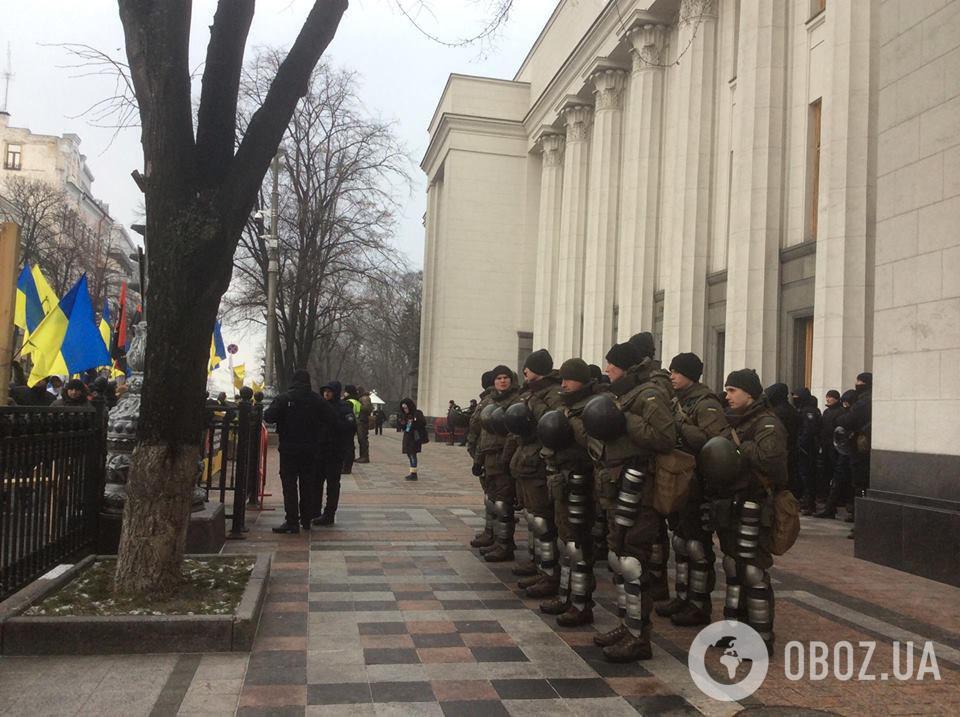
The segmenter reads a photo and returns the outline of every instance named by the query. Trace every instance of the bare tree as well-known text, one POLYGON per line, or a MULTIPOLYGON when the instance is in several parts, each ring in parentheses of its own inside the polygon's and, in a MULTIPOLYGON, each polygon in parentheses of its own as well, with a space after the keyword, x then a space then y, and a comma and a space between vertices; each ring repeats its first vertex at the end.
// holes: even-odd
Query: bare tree
MULTIPOLYGON (((287 377, 342 331, 342 316, 356 311, 357 287, 366 280, 386 281, 387 271, 397 266, 389 241, 395 231, 398 187, 409 186, 408 161, 391 125, 365 116, 356 95, 357 75, 321 63, 312 75, 307 92, 297 106, 278 152, 282 158, 279 184, 283 201, 279 210, 280 276, 277 307, 278 333, 276 347, 279 386, 283 389, 287 377)), ((232 314, 261 321, 265 304, 268 259, 266 243, 252 222, 243 234, 234 263, 234 289, 225 299, 232 314)), ((259 105, 266 90, 264 77, 272 76, 281 59, 278 50, 263 51, 250 65, 241 84, 241 125, 246 104, 259 105)), ((269 192, 265 185, 260 199, 269 192)))

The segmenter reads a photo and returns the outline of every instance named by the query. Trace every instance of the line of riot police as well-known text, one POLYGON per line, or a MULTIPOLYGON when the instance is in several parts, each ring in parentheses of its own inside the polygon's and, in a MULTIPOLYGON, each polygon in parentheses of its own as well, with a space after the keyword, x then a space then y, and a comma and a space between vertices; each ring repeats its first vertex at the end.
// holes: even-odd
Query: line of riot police
POLYGON ((746 622, 759 632, 771 650, 773 644, 774 598, 769 573, 773 555, 784 553, 799 533, 799 509, 787 485, 787 446, 785 428, 769 409, 757 372, 746 368, 728 374, 722 399, 700 382, 703 364, 692 352, 677 355, 666 372, 655 358, 655 343, 651 333, 642 332, 608 350, 604 377, 580 358, 567 359, 558 370, 546 349, 535 351, 524 361, 522 381, 504 364, 482 374, 482 390, 468 430, 467 446, 484 493, 486 524, 471 543, 489 563, 515 560, 515 512, 523 509, 528 530, 528 555, 512 568, 528 597, 542 598, 540 609, 565 627, 591 624, 594 619, 595 562, 605 559, 613 575, 620 625, 594 638, 610 662, 629 662, 653 657, 650 637, 653 611, 679 626, 704 626, 715 618, 710 598, 716 578, 714 534, 720 545, 726 588, 722 617, 746 622), (671 600, 666 563, 672 545, 676 564, 674 596, 671 600))

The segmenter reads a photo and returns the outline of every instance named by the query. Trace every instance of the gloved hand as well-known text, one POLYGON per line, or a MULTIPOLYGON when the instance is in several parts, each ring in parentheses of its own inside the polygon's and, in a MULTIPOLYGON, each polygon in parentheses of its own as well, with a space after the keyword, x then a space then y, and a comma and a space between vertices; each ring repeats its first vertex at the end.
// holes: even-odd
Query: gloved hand
POLYGON ((472 474, 476 477, 481 477, 483 474, 483 465, 474 463, 471 469, 472 474))

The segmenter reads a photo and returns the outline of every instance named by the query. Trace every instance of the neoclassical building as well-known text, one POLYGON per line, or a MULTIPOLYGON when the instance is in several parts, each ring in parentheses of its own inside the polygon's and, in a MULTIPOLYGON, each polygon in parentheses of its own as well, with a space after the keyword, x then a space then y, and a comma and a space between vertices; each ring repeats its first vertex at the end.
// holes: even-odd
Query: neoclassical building
POLYGON ((450 398, 462 403, 478 393, 480 372, 505 361, 519 365, 530 350, 546 346, 558 362, 575 355, 600 365, 608 346, 641 330, 652 330, 665 360, 684 350, 703 357, 706 383, 718 388, 728 370, 753 366, 765 382, 809 387, 821 400, 828 388, 848 389, 863 369, 877 372, 874 448, 896 462, 886 474, 891 493, 908 472, 920 483, 904 492, 944 501, 953 566, 960 567, 960 414, 960 293, 958 289, 960 122, 958 92, 960 29, 957 0, 929 4, 895 0, 561 0, 512 80, 450 75, 429 127, 430 143, 421 165, 429 180, 419 383, 420 406, 430 415, 442 415, 450 398))

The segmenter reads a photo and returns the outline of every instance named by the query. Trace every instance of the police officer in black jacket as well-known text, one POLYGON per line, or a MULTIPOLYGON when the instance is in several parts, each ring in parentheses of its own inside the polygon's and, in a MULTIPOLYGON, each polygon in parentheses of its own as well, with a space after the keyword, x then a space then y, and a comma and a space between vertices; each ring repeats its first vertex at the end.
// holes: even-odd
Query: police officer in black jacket
POLYGON ((336 381, 330 381, 321 388, 324 401, 332 408, 335 417, 329 435, 323 442, 319 464, 319 477, 315 499, 314 519, 311 523, 315 526, 328 526, 334 524, 340 496, 341 476, 347 463, 352 463, 354 454, 354 439, 357 427, 356 418, 351 404, 342 398, 342 385, 336 381), (326 503, 324 504, 324 487, 326 487, 326 503))
POLYGON ((317 480, 317 472, 320 444, 335 425, 337 418, 334 408, 312 390, 310 376, 306 370, 300 369, 294 373, 289 390, 274 400, 264 413, 264 422, 276 424, 279 438, 280 472, 284 500, 285 522, 280 526, 273 529, 274 533, 299 533, 300 528, 309 529, 315 502, 314 497, 317 480))

